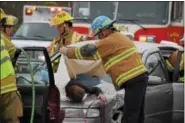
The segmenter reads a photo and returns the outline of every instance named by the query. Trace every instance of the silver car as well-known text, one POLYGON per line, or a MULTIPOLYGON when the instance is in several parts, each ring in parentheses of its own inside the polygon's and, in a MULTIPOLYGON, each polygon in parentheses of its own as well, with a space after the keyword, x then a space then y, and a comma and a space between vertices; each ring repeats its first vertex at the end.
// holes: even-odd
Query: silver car
MULTIPOLYGON (((149 73, 149 80, 146 94, 145 107, 145 123, 182 123, 184 119, 184 83, 179 83, 177 78, 178 74, 178 71, 174 72, 174 77, 169 76, 165 61, 165 58, 169 57, 172 51, 179 50, 182 52, 184 51, 180 48, 169 46, 149 43, 134 42, 142 56, 142 58, 149 73)), ((60 112, 62 112, 60 116, 63 121, 60 122, 65 123, 84 123, 85 120, 88 123, 122 123, 122 119, 123 115, 122 110, 124 107, 124 90, 117 91, 115 90, 110 77, 107 74, 107 78, 101 79, 101 83, 97 84, 103 91, 107 98, 108 102, 105 104, 101 103, 95 96, 90 96, 86 97, 82 104, 75 104, 68 101, 60 101, 60 112)), ((70 47, 83 45, 87 43, 93 43, 93 41, 82 42, 75 44, 71 45, 70 47)), ((51 61, 55 60, 56 58, 60 57, 60 53, 56 53, 51 59, 51 61)), ((39 69, 38 72, 44 68, 44 63, 35 69, 39 69)), ((34 75, 40 75, 39 73, 34 75)), ((178 69, 178 66, 175 68, 178 69)))

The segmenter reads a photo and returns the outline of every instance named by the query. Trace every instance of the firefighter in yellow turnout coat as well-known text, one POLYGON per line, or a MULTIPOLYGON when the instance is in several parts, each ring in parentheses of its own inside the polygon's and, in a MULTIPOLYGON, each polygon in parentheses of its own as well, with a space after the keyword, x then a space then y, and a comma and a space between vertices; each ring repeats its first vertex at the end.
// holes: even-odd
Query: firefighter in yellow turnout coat
POLYGON ((1 84, 1 96, 0 103, 2 115, 2 120, 4 120, 4 122, 11 123, 19 123, 18 117, 21 117, 23 114, 23 110, 22 103, 19 97, 20 97, 20 95, 16 87, 16 80, 13 66, 12 65, 12 61, 14 61, 15 51, 16 53, 16 48, 12 43, 10 37, 13 31, 13 28, 16 23, 17 25, 17 18, 8 14, 7 16, 1 8, 1 16, 0 20, 1 32, 1 84))
MULTIPOLYGON (((55 38, 52 42, 49 48, 49 52, 50 56, 54 54, 57 51, 59 51, 60 47, 68 45, 74 43, 84 40, 84 36, 78 33, 73 31, 72 29, 73 23, 72 24, 73 17, 70 16, 67 12, 63 11, 59 13, 55 16, 53 18, 50 23, 51 26, 56 26, 60 34, 57 36, 55 38)), ((56 72, 58 67, 59 61, 59 59, 58 59, 56 60, 55 60, 53 64, 53 68, 54 72, 56 72)))
POLYGON ((144 123, 144 104, 146 88, 148 80, 148 74, 140 55, 137 51, 133 41, 132 41, 126 36, 116 31, 116 29, 112 26, 115 21, 111 21, 108 17, 104 16, 98 16, 93 22, 91 27, 95 35, 102 39, 95 44, 88 44, 79 48, 71 48, 61 47, 60 52, 66 55, 70 58, 83 59, 97 59, 101 58, 105 69, 107 73, 109 73, 117 90, 125 88, 125 92, 124 109, 123 114, 124 112, 124 123, 144 123))

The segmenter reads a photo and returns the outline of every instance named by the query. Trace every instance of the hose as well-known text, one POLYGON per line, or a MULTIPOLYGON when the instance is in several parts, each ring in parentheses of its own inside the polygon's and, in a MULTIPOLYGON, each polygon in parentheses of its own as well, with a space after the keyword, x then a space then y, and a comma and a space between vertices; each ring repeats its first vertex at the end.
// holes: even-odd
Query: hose
POLYGON ((28 66, 30 70, 30 74, 32 86, 32 107, 31 114, 30 123, 33 123, 35 110, 35 91, 34 80, 34 76, 31 63, 30 58, 29 58, 27 53, 25 52, 23 48, 20 48, 21 50, 24 54, 28 63, 28 66))

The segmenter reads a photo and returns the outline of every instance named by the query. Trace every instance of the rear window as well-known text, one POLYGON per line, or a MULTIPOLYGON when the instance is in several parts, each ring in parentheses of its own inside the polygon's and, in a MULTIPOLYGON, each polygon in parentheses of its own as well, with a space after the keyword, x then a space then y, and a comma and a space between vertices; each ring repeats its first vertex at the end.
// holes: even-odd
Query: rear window
POLYGON ((13 37, 13 39, 26 40, 37 40, 48 41, 52 41, 54 37, 58 34, 58 31, 56 27, 50 27, 48 23, 26 23, 22 24, 13 37))

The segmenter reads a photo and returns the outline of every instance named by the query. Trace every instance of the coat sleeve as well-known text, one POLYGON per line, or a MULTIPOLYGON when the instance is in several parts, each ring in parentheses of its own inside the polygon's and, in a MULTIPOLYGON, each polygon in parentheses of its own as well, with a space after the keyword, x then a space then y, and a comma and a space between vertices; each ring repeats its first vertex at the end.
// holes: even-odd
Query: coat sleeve
POLYGON ((112 48, 116 47, 115 46, 115 44, 108 43, 110 42, 106 39, 101 40, 99 41, 94 44, 88 44, 81 47, 71 48, 69 48, 67 52, 67 56, 72 59, 77 59, 92 60, 97 60, 101 58, 102 59, 109 57, 109 54, 110 56, 112 52, 112 48), (89 45, 95 45, 96 49, 95 47, 96 50, 93 49, 95 48, 93 48, 89 45), (83 52, 84 50, 84 54, 83 52), (91 53, 88 53, 89 52, 91 53))
POLYGON ((14 61, 16 49, 15 45, 10 41, 12 40, 5 40, 5 44, 7 47, 9 53, 12 61, 14 61))
POLYGON ((91 60, 96 60, 100 59, 100 55, 97 49, 94 51, 92 51, 93 52, 95 53, 91 53, 91 47, 90 49, 90 47, 88 47, 84 50, 83 51, 84 47, 77 47, 75 48, 69 48, 67 52, 67 56, 72 59, 76 59, 91 60), (90 53, 87 53, 88 52, 90 53))
POLYGON ((59 42, 61 38, 59 34, 58 36, 55 37, 49 47, 49 55, 51 56, 55 53, 57 49, 55 49, 54 45, 58 42, 59 42))

